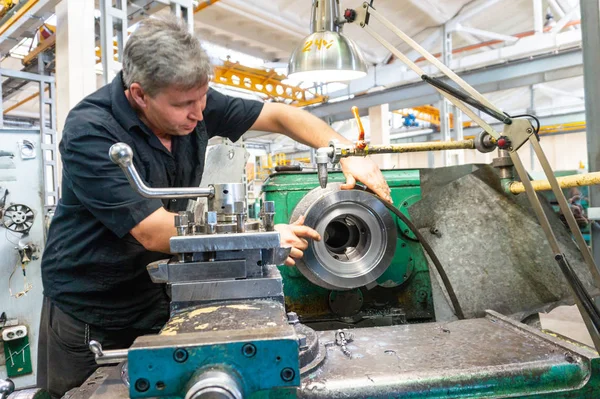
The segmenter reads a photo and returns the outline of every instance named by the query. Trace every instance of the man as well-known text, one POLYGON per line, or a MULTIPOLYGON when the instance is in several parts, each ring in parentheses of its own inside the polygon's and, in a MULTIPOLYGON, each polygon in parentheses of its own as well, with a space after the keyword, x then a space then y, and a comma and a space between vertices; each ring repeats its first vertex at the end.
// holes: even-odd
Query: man
MULTIPOLYGON (((249 129, 281 133, 313 147, 326 146, 331 138, 343 139, 323 122, 304 111, 281 104, 263 103, 225 96, 209 88, 210 63, 198 41, 180 21, 168 19, 146 19, 129 38, 124 52, 122 72, 111 83, 86 98, 71 111, 66 122, 60 147, 63 164, 62 196, 50 228, 48 241, 42 262, 42 275, 45 295, 42 313, 39 353, 39 386, 48 389, 54 398, 81 384, 97 368, 88 346, 90 339, 98 340, 105 349, 128 348, 137 336, 157 332, 168 318, 168 299, 163 286, 151 282, 146 271, 146 264, 168 257, 170 237, 176 234, 173 224, 174 213, 186 209, 187 201, 148 199, 141 197, 130 186, 124 174, 108 157, 108 150, 115 142, 125 142, 133 148, 135 167, 150 187, 175 187, 198 186, 203 170, 208 138, 219 135, 236 141, 249 129)), ((377 167, 368 159, 344 159, 342 166, 347 179, 346 188, 354 187, 355 179, 363 181, 382 197, 389 199, 389 189, 377 167)), ((301 257, 309 239, 320 240, 319 234, 300 221, 292 225, 277 225, 283 245, 293 247, 287 265, 301 257)))

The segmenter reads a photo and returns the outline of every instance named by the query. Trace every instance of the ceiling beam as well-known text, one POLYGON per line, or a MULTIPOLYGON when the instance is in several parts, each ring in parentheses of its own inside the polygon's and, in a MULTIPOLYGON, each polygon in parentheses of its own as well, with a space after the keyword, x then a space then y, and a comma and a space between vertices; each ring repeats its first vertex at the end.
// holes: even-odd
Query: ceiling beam
MULTIPOLYGON (((482 93, 488 93, 578 76, 583 74, 582 51, 578 49, 535 57, 528 57, 523 59, 485 67, 480 69, 462 72, 458 74, 477 90, 482 93)), ((391 109, 399 109, 434 103, 439 100, 439 93, 430 85, 421 81, 395 87, 374 93, 357 96, 351 99, 307 108, 314 115, 332 122, 352 118, 351 107, 357 105, 362 115, 366 115, 368 108, 374 106, 389 103, 391 109)))

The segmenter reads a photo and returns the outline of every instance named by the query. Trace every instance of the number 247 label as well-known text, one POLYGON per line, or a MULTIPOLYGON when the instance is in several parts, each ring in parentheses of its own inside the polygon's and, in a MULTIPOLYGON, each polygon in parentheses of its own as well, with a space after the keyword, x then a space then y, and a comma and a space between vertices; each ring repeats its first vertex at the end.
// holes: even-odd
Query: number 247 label
POLYGON ((330 41, 324 40, 319 39, 314 41, 310 40, 305 42, 303 48, 302 52, 309 52, 313 47, 317 47, 318 50, 325 49, 329 49, 333 44, 333 40, 330 41))

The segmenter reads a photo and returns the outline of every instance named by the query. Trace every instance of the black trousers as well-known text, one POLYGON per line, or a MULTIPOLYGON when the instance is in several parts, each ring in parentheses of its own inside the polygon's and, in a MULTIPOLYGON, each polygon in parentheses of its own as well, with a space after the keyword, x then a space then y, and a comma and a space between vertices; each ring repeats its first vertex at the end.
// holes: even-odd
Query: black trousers
POLYGON ((93 354, 88 347, 89 340, 95 340, 101 343, 104 350, 128 348, 138 336, 156 333, 157 329, 143 330, 131 328, 117 330, 113 329, 109 330, 87 324, 66 314, 53 304, 51 300, 44 296, 40 326, 38 346, 38 357, 37 386, 50 392, 53 399, 61 398, 68 390, 79 386, 98 368, 93 354))

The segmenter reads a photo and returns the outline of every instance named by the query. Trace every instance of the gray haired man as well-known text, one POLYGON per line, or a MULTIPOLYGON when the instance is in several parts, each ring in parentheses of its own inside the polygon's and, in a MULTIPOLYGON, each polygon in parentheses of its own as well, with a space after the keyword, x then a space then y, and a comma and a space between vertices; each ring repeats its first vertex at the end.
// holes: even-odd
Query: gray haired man
MULTIPOLYGON (((142 177, 152 187, 198 186, 203 172, 205 153, 209 137, 220 136, 236 141, 249 129, 281 133, 312 147, 326 146, 331 139, 346 141, 322 121, 306 112, 286 105, 245 100, 224 95, 208 87, 211 70, 209 61, 198 40, 177 19, 146 19, 129 38, 124 52, 123 71, 109 84, 86 98, 69 112, 60 147, 63 164, 62 195, 51 225, 42 264, 44 295, 38 353, 38 385, 49 390, 53 397, 60 397, 68 390, 81 384, 97 368, 87 343, 94 338, 106 349, 128 348, 137 336, 157 332, 168 318, 168 299, 163 286, 151 282, 146 272, 146 264, 164 258, 169 249, 169 238, 177 233, 172 223, 174 214, 186 208, 188 201, 147 199, 134 192, 120 169, 108 159, 108 150, 115 142, 126 142, 135 152, 134 164, 142 177)), ((349 158, 341 162, 347 181, 344 187, 351 188, 359 179, 385 199, 389 199, 389 189, 380 171, 370 159, 349 158)), ((307 240, 320 240, 319 233, 299 222, 277 226, 283 245, 293 247, 287 265, 293 265, 307 247, 307 240)))

